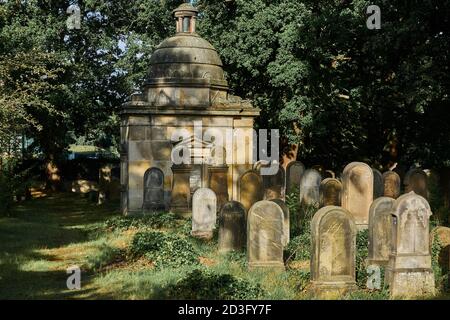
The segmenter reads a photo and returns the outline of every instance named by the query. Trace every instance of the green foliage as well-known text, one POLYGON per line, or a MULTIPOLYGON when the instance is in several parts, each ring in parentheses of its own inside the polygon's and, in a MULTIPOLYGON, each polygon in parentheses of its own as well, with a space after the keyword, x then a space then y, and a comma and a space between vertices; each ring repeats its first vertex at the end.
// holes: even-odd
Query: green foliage
POLYGON ((207 270, 196 269, 187 275, 175 284, 165 288, 166 297, 170 299, 201 300, 211 300, 215 299, 220 300, 246 300, 257 299, 264 293, 259 284, 250 282, 246 280, 241 279, 229 274, 216 274, 207 270))
POLYGON ((300 234, 301 226, 302 221, 300 216, 299 195, 299 189, 295 187, 294 187, 292 191, 288 194, 286 196, 286 204, 289 210, 290 220, 290 233, 291 237, 295 237, 300 234))
POLYGON ((287 261, 295 261, 306 260, 310 259, 311 253, 311 236, 310 232, 305 232, 300 235, 291 239, 288 245, 285 249, 285 255, 287 261))
POLYGON ((157 212, 159 213, 154 213, 140 217, 129 217, 119 216, 108 219, 104 224, 105 228, 112 231, 119 230, 124 230, 142 228, 152 228, 156 229, 165 228, 174 228, 177 224, 177 218, 174 214, 165 212, 157 212))
POLYGON ((365 288, 366 286, 368 274, 366 268, 366 260, 368 256, 368 229, 362 230, 357 233, 356 242, 356 275, 357 285, 361 288, 365 288))
POLYGON ((88 257, 88 267, 94 271, 98 271, 116 261, 122 257, 122 251, 105 243, 103 243, 99 249, 99 253, 88 257))
MULTIPOLYGON (((442 252, 444 248, 441 242, 437 233, 436 233, 432 242, 431 252, 432 260, 432 269, 435 277, 435 281, 436 287, 439 291, 444 292, 448 292, 450 288, 449 287, 449 273, 448 269, 443 268, 442 263, 440 260, 442 252)), ((443 264, 447 264, 446 260, 443 264)))
POLYGON ((197 265, 199 262, 199 256, 193 245, 187 239, 177 236, 178 235, 152 231, 147 232, 140 232, 135 235, 132 241, 129 251, 131 256, 135 258, 144 256, 155 264, 156 268, 179 267, 186 265, 197 265))

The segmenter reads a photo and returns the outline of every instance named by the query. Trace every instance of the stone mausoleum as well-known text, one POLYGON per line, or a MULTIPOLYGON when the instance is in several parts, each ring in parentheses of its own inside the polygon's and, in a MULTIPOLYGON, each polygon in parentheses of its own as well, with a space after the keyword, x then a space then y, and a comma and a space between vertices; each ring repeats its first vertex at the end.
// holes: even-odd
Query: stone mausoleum
POLYGON ((211 44, 196 33, 196 21, 198 10, 190 4, 184 3, 172 12, 176 21, 176 35, 163 41, 154 52, 150 59, 148 77, 142 88, 142 92, 131 96, 130 101, 124 104, 121 114, 121 205, 124 215, 139 214, 159 209, 165 209, 186 216, 190 216, 192 196, 196 189, 203 187, 211 188, 217 194, 218 208, 229 200, 238 200, 238 179, 243 173, 252 168, 254 136, 253 131, 254 120, 259 114, 260 110, 253 107, 250 102, 229 94, 229 87, 224 75, 222 62, 216 50, 211 44), (184 162, 173 161, 174 154, 184 162))

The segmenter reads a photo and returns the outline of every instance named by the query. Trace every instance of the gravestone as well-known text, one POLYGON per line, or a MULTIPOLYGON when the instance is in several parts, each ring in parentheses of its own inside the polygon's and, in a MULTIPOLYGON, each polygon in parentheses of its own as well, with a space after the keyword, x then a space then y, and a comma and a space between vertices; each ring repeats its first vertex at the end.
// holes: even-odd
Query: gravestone
POLYGON ((336 295, 341 295, 351 290, 356 289, 355 268, 356 250, 356 234, 357 232, 353 217, 348 211, 340 207, 334 206, 327 206, 316 212, 311 222, 311 235, 312 241, 311 264, 311 273, 312 291, 320 296, 327 295, 333 297, 336 295))
POLYGON ((224 204, 229 201, 228 186, 228 174, 229 166, 212 166, 208 168, 209 174, 209 188, 214 191, 217 197, 217 208, 219 212, 224 204))
POLYGON ((290 194, 293 190, 293 189, 297 189, 297 191, 299 191, 301 178, 305 170, 305 167, 302 162, 298 161, 292 161, 287 165, 286 172, 286 194, 290 194))
POLYGON ((404 181, 405 193, 408 193, 412 191, 428 200, 428 178, 425 172, 421 169, 416 168, 408 171, 405 177, 404 181))
POLYGON ((388 171, 383 174, 384 196, 396 199, 400 196, 401 188, 401 184, 400 177, 396 172, 392 171, 388 171))
POLYGON ((313 169, 307 169, 304 173, 301 179, 300 188, 300 203, 303 205, 319 206, 320 200, 320 184, 322 180, 321 174, 317 170, 313 169))
POLYGON ((284 270, 283 255, 283 212, 279 205, 271 201, 264 200, 256 203, 252 206, 248 214, 247 225, 247 252, 249 269, 262 268, 267 268, 284 270))
POLYGON ((369 211, 369 232, 368 255, 367 265, 374 265, 383 266, 387 265, 392 246, 392 216, 391 211, 395 201, 393 198, 387 197, 381 197, 373 201, 369 211))
POLYGON ((263 188, 262 179, 260 175, 255 170, 250 170, 241 175, 238 182, 238 190, 239 202, 243 205, 247 213, 253 204, 263 199, 263 188))
POLYGON ((192 170, 192 166, 188 165, 175 165, 175 163, 172 167, 173 177, 171 196, 170 208, 171 212, 178 214, 184 217, 188 217, 191 213, 190 208, 191 192, 190 177, 192 170))
POLYGON ((192 230, 191 235, 197 238, 211 239, 213 235, 213 231, 215 228, 217 216, 217 201, 216 196, 212 190, 207 188, 200 188, 193 194, 192 217, 192 230))
POLYGON ((283 246, 285 246, 289 243, 290 239, 290 220, 289 209, 285 202, 283 200, 279 199, 274 199, 270 201, 272 201, 279 205, 283 212, 283 241, 282 239, 283 246))
POLYGON ((326 178, 321 182, 320 187, 320 203, 321 207, 330 206, 341 206, 341 200, 342 184, 339 180, 332 178, 326 178))
POLYGON ((343 184, 342 203, 342 207, 348 210, 353 216, 358 229, 367 229, 368 225, 369 211, 370 206, 373 200, 373 173, 371 168, 367 164, 359 162, 353 162, 346 166, 343 172, 342 180, 343 184))
POLYGON ((277 173, 273 175, 262 175, 264 190, 264 200, 280 199, 284 199, 285 195, 285 172, 283 167, 279 166, 277 173))
POLYGON ((149 211, 159 210, 165 208, 164 195, 164 174, 162 170, 158 168, 149 168, 144 175, 144 202, 143 207, 144 211, 148 210, 149 211))
POLYGON ((431 264, 429 222, 430 217, 432 213, 429 205, 426 199, 412 192, 399 197, 395 202, 392 211, 393 218, 392 237, 393 245, 390 256, 389 262, 386 268, 385 281, 389 286, 392 297, 416 297, 434 294, 435 290, 434 276, 431 264))
POLYGON ((376 169, 372 169, 373 175, 373 200, 383 196, 384 194, 383 176, 380 171, 376 169))
POLYGON ((246 232, 245 209, 239 202, 233 201, 224 204, 219 215, 219 233, 218 244, 220 252, 228 252, 234 250, 242 250, 246 243, 246 232))

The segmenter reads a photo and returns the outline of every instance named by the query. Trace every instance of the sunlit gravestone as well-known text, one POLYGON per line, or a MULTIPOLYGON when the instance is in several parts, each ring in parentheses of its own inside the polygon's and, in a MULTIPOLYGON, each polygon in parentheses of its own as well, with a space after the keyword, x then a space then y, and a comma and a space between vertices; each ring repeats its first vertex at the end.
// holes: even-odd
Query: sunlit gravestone
POLYGON ((255 203, 263 199, 263 186, 262 179, 258 172, 253 170, 250 170, 241 175, 238 182, 238 188, 239 202, 243 205, 247 213, 251 206, 255 203))
POLYGON ((320 207, 329 206, 340 206, 341 204, 342 183, 338 180, 333 178, 326 178, 321 182, 320 187, 320 207))
POLYGON ((248 214, 247 225, 247 251, 248 265, 250 270, 260 268, 280 270, 284 270, 283 255, 283 212, 279 205, 271 201, 264 200, 256 203, 252 206, 248 214))
POLYGON ((219 239, 218 237, 219 252, 225 252, 242 250, 246 244, 246 231, 245 208, 238 202, 232 201, 224 204, 219 215, 219 239))
POLYGON ((373 265, 384 266, 388 263, 390 251, 392 247, 392 213, 391 213, 395 200, 389 197, 380 197, 373 202, 370 208, 369 215, 369 232, 368 255, 368 259, 367 261, 368 265, 373 265))
POLYGON ((274 199, 270 201, 272 201, 279 205, 283 212, 283 242, 282 240, 283 246, 285 246, 289 243, 290 239, 290 220, 289 209, 285 202, 283 200, 279 199, 274 199))
POLYGON ((392 171, 388 171, 383 174, 383 176, 384 196, 396 199, 400 196, 401 188, 401 181, 400 177, 396 172, 392 171))
POLYGON ((301 179, 300 188, 300 204, 308 206, 314 206, 318 207, 320 200, 320 184, 322 180, 322 176, 317 170, 313 169, 307 169, 304 173, 301 179))
POLYGON ((217 200, 216 196, 213 191, 207 188, 200 188, 193 194, 192 219, 192 236, 199 238, 211 239, 213 235, 213 231, 215 228, 217 216, 217 200))
POLYGON ((343 185, 342 202, 342 207, 348 210, 353 216, 358 229, 368 229, 369 208, 373 200, 373 173, 371 168, 367 164, 359 162, 353 162, 346 166, 343 172, 342 181, 343 185))
POLYGON ((311 254, 311 271, 312 291, 319 296, 325 296, 334 297, 345 293, 356 288, 355 271, 356 247, 356 234, 357 232, 353 217, 348 211, 340 207, 334 206, 327 206, 316 212, 311 222, 311 237, 312 241, 311 254))
POLYGON ((395 202, 392 211, 393 218, 392 235, 393 248, 392 246, 389 262, 386 268, 385 281, 389 286, 390 292, 392 297, 417 297, 435 294, 435 284, 431 261, 430 247, 429 220, 432 213, 429 205, 426 199, 412 192, 399 197, 395 202))

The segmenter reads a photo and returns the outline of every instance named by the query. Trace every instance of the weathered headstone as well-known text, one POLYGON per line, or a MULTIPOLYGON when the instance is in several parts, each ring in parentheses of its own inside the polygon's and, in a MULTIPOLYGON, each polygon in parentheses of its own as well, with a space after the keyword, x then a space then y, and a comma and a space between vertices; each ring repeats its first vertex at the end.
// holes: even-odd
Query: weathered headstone
POLYGON ((247 225, 247 252, 249 269, 260 268, 284 269, 283 256, 283 212, 279 205, 271 201, 264 200, 256 203, 252 206, 248 214, 247 225))
POLYGON ((223 205, 229 200, 228 187, 228 174, 229 166, 212 166, 208 168, 209 174, 209 186, 215 193, 217 197, 217 203, 218 211, 220 211, 223 205))
POLYGON ((217 200, 216 196, 212 190, 207 188, 200 188, 193 194, 192 219, 192 236, 199 238, 203 238, 208 239, 212 238, 214 229, 216 224, 217 214, 217 200))
POLYGON ((341 200, 342 184, 339 180, 332 178, 326 178, 321 182, 320 187, 320 203, 321 207, 328 206, 341 206, 341 200))
POLYGON ((283 167, 279 166, 277 173, 273 175, 263 175, 264 197, 265 200, 280 199, 284 199, 285 195, 285 172, 283 167))
POLYGON ((373 175, 373 200, 383 196, 384 192, 383 180, 383 176, 380 171, 376 169, 372 169, 373 175))
POLYGON ((405 193, 408 193, 412 191, 428 200, 428 178, 425 172, 421 169, 416 168, 408 171, 404 178, 405 193))
POLYGON ((162 171, 158 168, 151 168, 147 170, 144 176, 144 200, 143 209, 152 211, 155 210, 164 209, 164 175, 162 171))
POLYGON ((291 193, 293 189, 298 189, 299 191, 301 178, 305 170, 305 167, 302 162, 298 161, 292 161, 287 165, 286 172, 286 194, 287 194, 291 193))
POLYGON ((381 197, 375 200, 374 200, 370 208, 369 215, 369 232, 368 255, 368 265, 373 265, 384 266, 388 263, 392 245, 392 216, 391 211, 395 201, 393 198, 387 197, 381 197))
POLYGON ((429 224, 429 220, 432 213, 429 205, 426 199, 412 192, 399 197, 395 202, 392 210, 393 218, 392 236, 393 244, 392 252, 386 269, 385 280, 389 285, 390 291, 392 297, 415 297, 434 294, 435 290, 434 276, 431 264, 429 224))
POLYGON ((238 189, 239 202, 243 205, 247 213, 253 204, 263 199, 263 189, 262 178, 255 170, 250 170, 241 175, 238 182, 238 189))
POLYGON ((396 199, 400 196, 401 188, 401 184, 400 177, 396 172, 392 171, 388 171, 383 174, 384 196, 396 199))
POLYGON ((242 250, 246 243, 246 231, 245 208, 238 202, 232 201, 224 204, 219 215, 219 233, 218 244, 220 252, 228 252, 234 250, 242 250))
POLYGON ((173 178, 171 196, 170 208, 173 213, 179 214, 185 217, 189 216, 190 212, 191 188, 190 181, 190 177, 192 170, 192 166, 188 165, 172 165, 173 178))
POLYGON ((300 202, 302 205, 306 205, 319 206, 320 200, 320 184, 322 180, 321 174, 317 170, 313 169, 307 169, 304 173, 301 179, 300 188, 300 202))
POLYGON ((272 199, 271 201, 275 202, 278 206, 279 205, 283 212, 283 241, 282 239, 283 246, 285 246, 289 243, 290 239, 290 220, 289 209, 285 202, 283 200, 279 199, 272 199))
POLYGON ((353 162, 346 166, 343 172, 342 180, 343 184, 342 207, 348 210, 353 216, 358 229, 365 229, 368 227, 369 209, 373 199, 373 173, 371 168, 367 164, 359 162, 353 162))
POLYGON ((319 210, 314 216, 311 222, 312 252, 311 253, 311 272, 312 290, 320 296, 325 295, 333 296, 336 294, 340 295, 351 290, 356 289, 355 268, 356 250, 356 234, 357 232, 353 217, 348 211, 340 207, 334 206, 327 206, 319 210))

